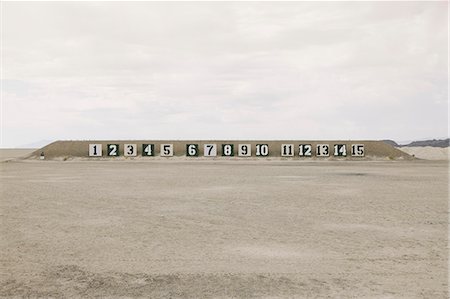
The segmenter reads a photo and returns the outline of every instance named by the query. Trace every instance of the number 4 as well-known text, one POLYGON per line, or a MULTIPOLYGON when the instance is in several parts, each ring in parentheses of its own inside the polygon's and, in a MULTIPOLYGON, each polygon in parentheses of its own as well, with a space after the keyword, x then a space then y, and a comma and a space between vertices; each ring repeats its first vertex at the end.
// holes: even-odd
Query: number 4
POLYGON ((143 144, 142 147, 142 155, 145 156, 154 156, 154 144, 143 144))

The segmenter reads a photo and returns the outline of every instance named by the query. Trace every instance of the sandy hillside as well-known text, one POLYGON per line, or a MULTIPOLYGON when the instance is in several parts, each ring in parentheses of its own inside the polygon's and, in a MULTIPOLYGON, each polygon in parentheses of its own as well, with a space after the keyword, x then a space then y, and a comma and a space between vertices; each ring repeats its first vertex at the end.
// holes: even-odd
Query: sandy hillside
POLYGON ((449 160, 449 147, 442 148, 440 147, 433 147, 428 146, 424 147, 399 147, 398 149, 410 155, 414 155, 416 158, 428 160, 449 160))
POLYGON ((37 150, 35 149, 0 149, 0 161, 3 161, 18 158, 25 157, 37 150))
POLYGON ((248 161, 184 162, 103 161, 71 162, 29 160, 1 163, 1 243, 0 297, 78 297, 214 298, 447 298, 448 163, 429 161, 374 162, 370 161, 299 161, 269 162, 248 161))

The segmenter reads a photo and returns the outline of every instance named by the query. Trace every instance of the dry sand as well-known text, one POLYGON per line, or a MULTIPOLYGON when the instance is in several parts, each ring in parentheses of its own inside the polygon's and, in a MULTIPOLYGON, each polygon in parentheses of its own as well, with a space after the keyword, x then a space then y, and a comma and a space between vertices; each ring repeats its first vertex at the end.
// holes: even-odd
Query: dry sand
POLYGON ((450 152, 449 151, 449 147, 443 148, 426 146, 428 147, 405 147, 397 148, 402 151, 415 156, 416 158, 428 160, 449 160, 449 156, 450 152))
POLYGON ((30 154, 37 150, 35 149, 0 149, 0 162, 8 160, 11 160, 16 158, 25 157, 30 154))
POLYGON ((384 162, 351 161, 323 162, 280 161, 152 162, 130 161, 14 161, 1 163, 1 296, 107 297, 224 298, 239 297, 294 298, 447 298, 448 164, 444 162, 418 161, 384 162))

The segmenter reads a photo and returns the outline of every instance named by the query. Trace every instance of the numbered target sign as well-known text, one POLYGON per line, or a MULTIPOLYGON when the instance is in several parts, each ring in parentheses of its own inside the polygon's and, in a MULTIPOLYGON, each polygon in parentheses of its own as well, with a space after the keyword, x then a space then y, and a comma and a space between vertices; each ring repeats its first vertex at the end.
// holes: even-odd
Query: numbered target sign
POLYGON ((102 155, 102 144, 89 144, 89 156, 92 157, 101 157, 102 155))
POLYGON ((173 156, 174 152, 173 148, 173 144, 161 144, 160 152, 160 156, 165 157, 169 157, 173 156))
POLYGON ((198 156, 199 149, 198 144, 187 144, 186 147, 186 156, 198 156))
POLYGON ((215 144, 204 144, 204 156, 207 157, 216 157, 217 155, 217 145, 215 144))
POLYGON ((137 145, 135 144, 124 144, 124 156, 131 157, 137 156, 137 145))
POLYGON ((317 144, 316 153, 317 156, 320 157, 328 157, 330 155, 329 146, 328 144, 317 144))
POLYGON ((364 157, 365 153, 364 146, 363 144, 352 144, 351 152, 352 156, 359 157, 364 157))
POLYGON ((119 156, 119 144, 108 144, 107 147, 107 155, 110 156, 119 156))
POLYGON ((256 146, 256 150, 255 152, 256 156, 268 156, 269 154, 269 148, 268 144, 257 144, 256 146))
POLYGON ((234 145, 232 144, 222 144, 222 156, 234 156, 234 145))
POLYGON ((154 156, 154 144, 143 144, 142 147, 142 155, 145 156, 154 156))
POLYGON ((282 144, 281 147, 281 156, 285 157, 289 157, 294 156, 294 144, 282 144))
POLYGON ((347 154, 346 149, 346 145, 344 144, 335 144, 334 147, 334 156, 344 156, 344 158, 347 154))
POLYGON ((299 156, 310 157, 312 156, 312 145, 310 144, 300 144, 299 147, 299 156))
POLYGON ((251 144, 239 144, 238 147, 238 156, 243 157, 250 157, 251 155, 251 144))

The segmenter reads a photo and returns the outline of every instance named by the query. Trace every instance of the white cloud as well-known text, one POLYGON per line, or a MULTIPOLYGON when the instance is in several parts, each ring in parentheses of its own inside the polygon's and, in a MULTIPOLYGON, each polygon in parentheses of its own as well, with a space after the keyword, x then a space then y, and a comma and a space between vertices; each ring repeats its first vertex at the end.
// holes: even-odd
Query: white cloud
POLYGON ((448 135, 447 68, 447 2, 320 2, 248 3, 200 2, 170 3, 154 2, 36 2, 4 2, 3 7, 3 147, 14 146, 42 139, 151 138, 183 139, 192 138, 249 138, 304 138, 323 139, 327 138, 362 139, 393 138, 399 140, 448 135))

